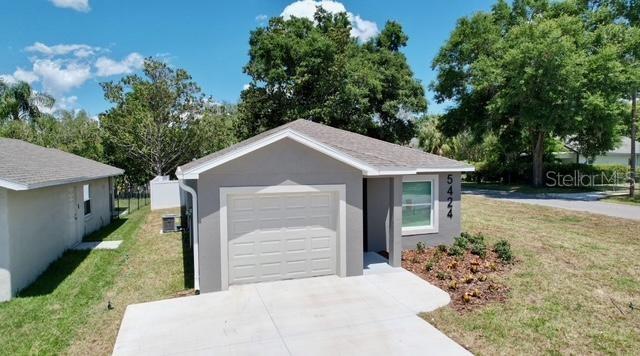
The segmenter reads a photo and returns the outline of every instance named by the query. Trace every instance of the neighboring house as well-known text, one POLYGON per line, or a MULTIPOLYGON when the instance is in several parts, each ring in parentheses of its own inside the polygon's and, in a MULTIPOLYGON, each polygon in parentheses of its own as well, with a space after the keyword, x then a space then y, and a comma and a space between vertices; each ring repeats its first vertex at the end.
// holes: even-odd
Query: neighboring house
MULTIPOLYGON (((631 139, 628 137, 622 137, 621 141, 616 149, 609 151, 604 154, 596 156, 592 159, 581 155, 578 148, 571 145, 564 145, 570 152, 559 152, 555 153, 555 157, 564 163, 579 163, 605 165, 630 165, 631 153, 631 139)), ((640 168, 640 142, 636 141, 636 153, 635 157, 636 161, 636 166, 640 168)))
POLYGON ((457 161, 304 120, 297 120, 266 132, 225 149, 179 167, 176 173, 186 197, 187 212, 192 212, 196 223, 191 226, 194 244, 195 288, 204 292, 223 290, 233 284, 328 275, 350 276, 363 274, 363 252, 381 252, 389 257, 389 264, 400 267, 402 250, 412 248, 420 241, 430 245, 449 243, 460 233, 460 172, 473 171, 474 167, 457 161))
POLYGON ((0 301, 9 300, 20 290, 27 286, 68 248, 81 241, 84 236, 110 223, 113 209, 113 176, 122 174, 123 170, 116 168, 55 149, 46 148, 15 139, 0 138, 0 301))

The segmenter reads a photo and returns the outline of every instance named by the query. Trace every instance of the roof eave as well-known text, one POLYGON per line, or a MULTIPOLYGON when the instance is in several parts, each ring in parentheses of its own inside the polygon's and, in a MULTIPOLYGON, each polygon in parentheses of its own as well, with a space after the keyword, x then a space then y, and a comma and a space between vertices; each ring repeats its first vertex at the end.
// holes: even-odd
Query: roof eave
POLYGON ((0 187, 5 188, 16 191, 21 191, 49 187, 82 182, 93 180, 101 179, 110 177, 117 176, 124 174, 124 170, 120 170, 120 172, 106 175, 102 175, 93 177, 82 177, 51 181, 33 184, 24 184, 13 182, 6 180, 0 179, 0 187))

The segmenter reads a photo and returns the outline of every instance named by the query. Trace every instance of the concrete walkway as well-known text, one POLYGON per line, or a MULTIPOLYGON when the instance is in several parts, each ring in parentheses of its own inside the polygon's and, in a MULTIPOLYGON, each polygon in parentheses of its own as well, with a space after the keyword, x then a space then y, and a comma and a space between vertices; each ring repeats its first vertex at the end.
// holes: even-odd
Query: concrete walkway
POLYGON ((342 278, 330 276, 235 286, 226 291, 128 306, 114 348, 114 355, 169 355, 176 354, 199 355, 470 355, 467 351, 431 325, 417 316, 417 312, 430 311, 445 305, 450 301, 448 294, 402 268, 386 267, 362 276, 342 278))
POLYGON ((110 240, 108 241, 82 242, 75 245, 70 249, 77 250, 114 250, 118 248, 121 244, 123 240, 110 240))
POLYGON ((476 195, 496 199, 520 203, 539 205, 569 210, 578 211, 640 221, 640 206, 637 206, 599 201, 607 195, 599 192, 580 193, 530 194, 494 190, 480 189, 474 190, 466 189, 461 193, 471 195, 476 195))

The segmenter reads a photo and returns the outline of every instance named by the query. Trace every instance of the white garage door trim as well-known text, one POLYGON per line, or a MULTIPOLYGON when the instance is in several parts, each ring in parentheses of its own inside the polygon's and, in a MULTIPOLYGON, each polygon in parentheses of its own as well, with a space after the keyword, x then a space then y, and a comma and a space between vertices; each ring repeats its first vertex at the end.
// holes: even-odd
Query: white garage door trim
POLYGON ((220 246, 221 256, 220 263, 222 278, 222 290, 228 289, 229 282, 228 257, 228 236, 227 205, 228 195, 233 194, 259 194, 292 193, 327 192, 337 192, 339 201, 338 204, 338 222, 339 260, 337 271, 339 276, 346 277, 346 187, 343 183, 339 185, 288 185, 266 186, 230 187, 220 187, 220 246))

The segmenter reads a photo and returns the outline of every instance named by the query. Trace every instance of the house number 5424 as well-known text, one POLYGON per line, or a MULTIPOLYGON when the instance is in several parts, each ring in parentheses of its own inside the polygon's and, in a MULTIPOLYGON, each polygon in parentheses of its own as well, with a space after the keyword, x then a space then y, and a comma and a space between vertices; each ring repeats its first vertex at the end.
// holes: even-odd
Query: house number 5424
POLYGON ((453 218, 453 178, 451 174, 448 174, 447 179, 447 183, 448 187, 447 192, 447 199, 448 203, 447 206, 448 210, 447 217, 451 219, 453 218))

